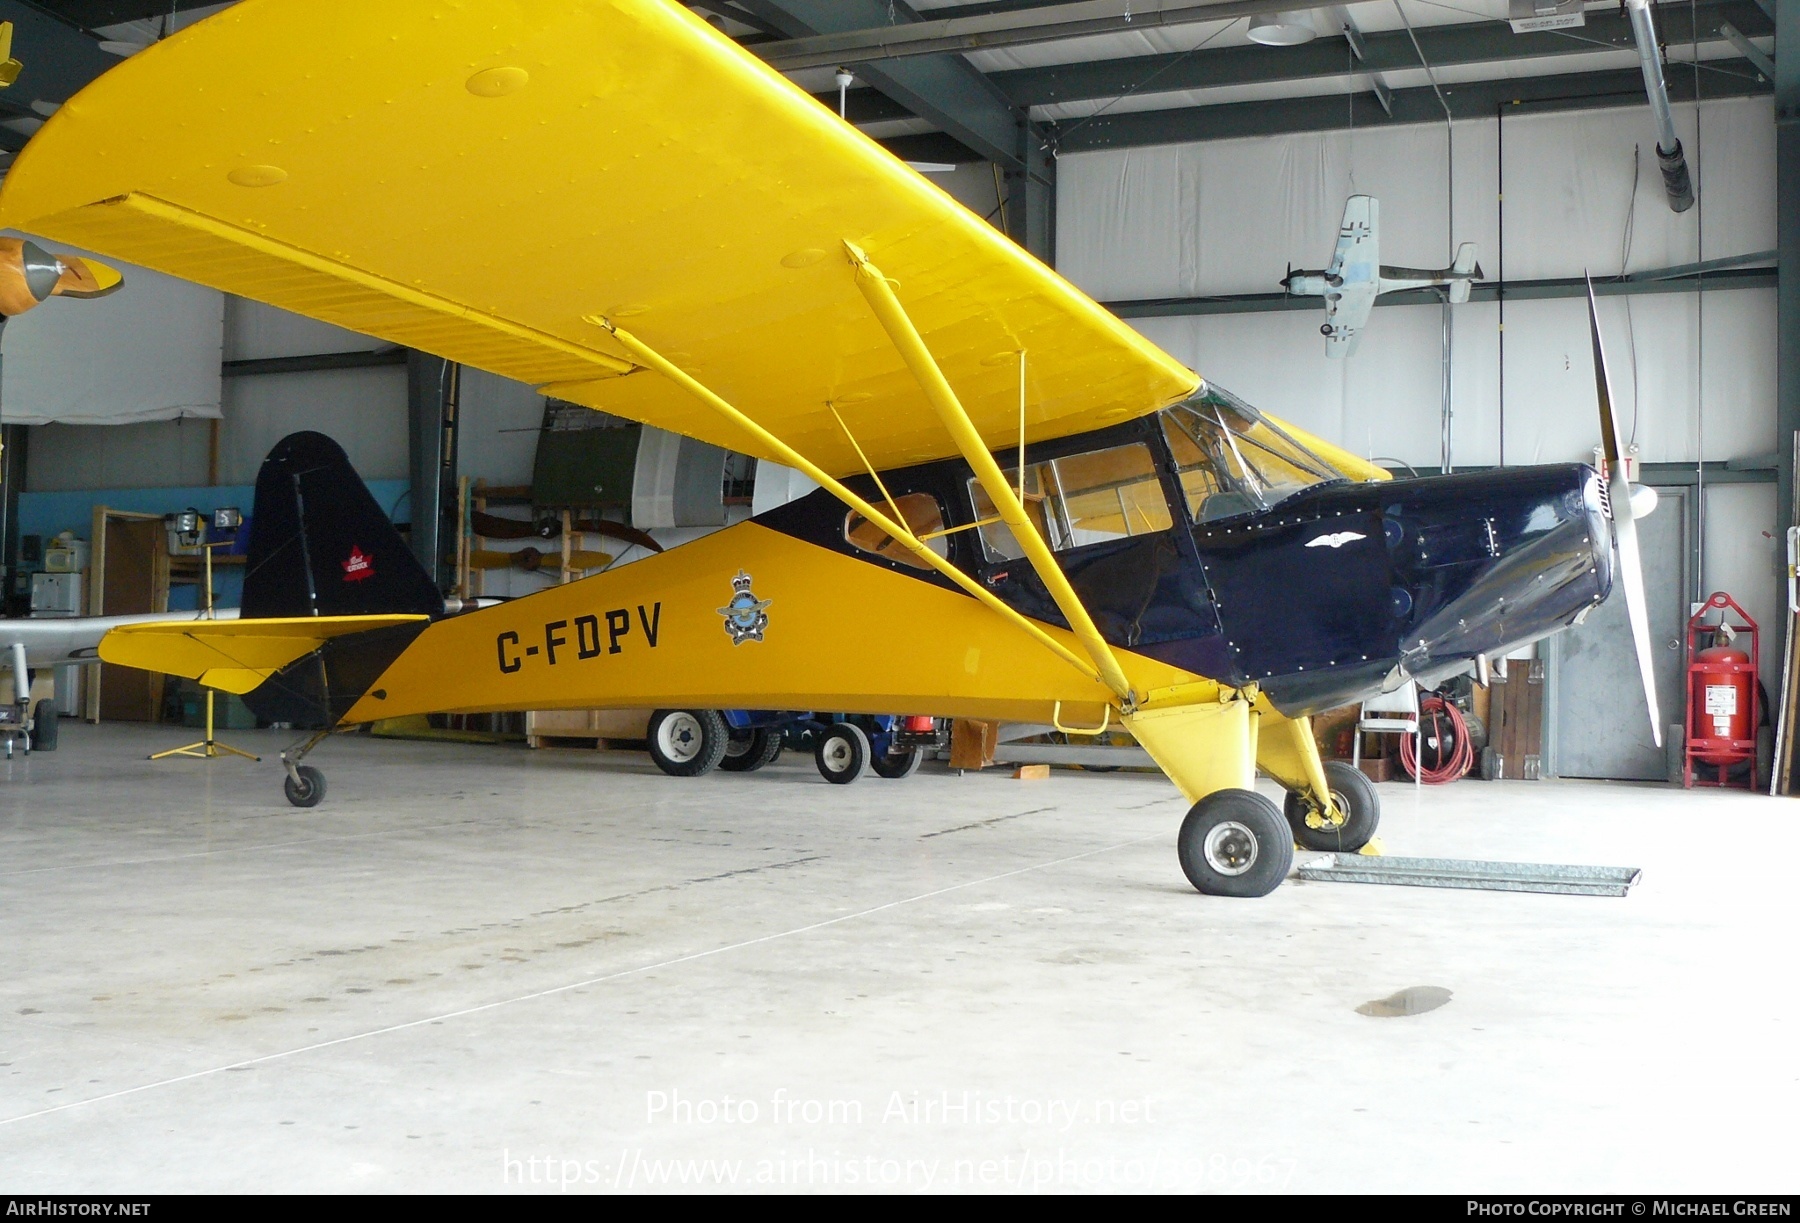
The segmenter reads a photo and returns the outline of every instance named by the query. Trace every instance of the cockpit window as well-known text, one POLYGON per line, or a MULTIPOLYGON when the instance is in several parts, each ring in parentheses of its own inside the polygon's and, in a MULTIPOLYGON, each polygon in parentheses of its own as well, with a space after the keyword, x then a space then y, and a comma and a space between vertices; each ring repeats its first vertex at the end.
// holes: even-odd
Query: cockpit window
MULTIPOLYGON (((942 511, 936 498, 926 493, 903 494, 887 508, 897 510, 901 523, 940 557, 949 557, 942 511)), ((930 565, 879 526, 854 509, 847 513, 844 526, 844 539, 853 547, 914 568, 929 569, 930 565)))
MULTIPOLYGON (((1131 444, 1025 465, 1023 506, 1029 518, 1054 552, 1161 531, 1171 528, 1172 519, 1150 448, 1142 443, 1131 444)), ((1017 559, 1024 554, 1011 530, 1002 520, 983 486, 971 479, 970 489, 983 544, 990 560, 1017 559)), ((1020 486, 1017 468, 1005 473, 1015 490, 1020 486)))
POLYGON ((1347 478, 1232 394, 1210 385, 1202 394, 1162 412, 1163 428, 1176 461, 1191 518, 1196 521, 1210 521, 1265 509, 1312 485, 1347 478))

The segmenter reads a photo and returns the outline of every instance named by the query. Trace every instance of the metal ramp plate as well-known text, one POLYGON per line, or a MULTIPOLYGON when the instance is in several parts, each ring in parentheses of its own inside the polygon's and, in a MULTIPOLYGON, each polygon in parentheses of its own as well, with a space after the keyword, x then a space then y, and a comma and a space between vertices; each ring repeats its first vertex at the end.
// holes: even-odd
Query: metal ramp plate
POLYGON ((1299 877, 1306 880, 1430 887, 1623 897, 1641 878, 1640 868, 1492 862, 1435 858, 1375 857, 1338 853, 1303 861, 1298 867, 1299 877))

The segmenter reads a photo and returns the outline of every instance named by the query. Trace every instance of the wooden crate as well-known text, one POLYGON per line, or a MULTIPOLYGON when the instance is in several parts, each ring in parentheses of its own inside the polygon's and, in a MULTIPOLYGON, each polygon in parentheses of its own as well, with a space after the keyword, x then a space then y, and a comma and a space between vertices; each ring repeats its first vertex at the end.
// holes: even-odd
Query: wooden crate
POLYGON ((548 741, 566 740, 580 742, 596 748, 606 748, 611 741, 640 742, 646 738, 648 719, 653 711, 647 709, 601 710, 570 710, 528 711, 526 715, 526 733, 529 746, 534 749, 546 746, 548 741))

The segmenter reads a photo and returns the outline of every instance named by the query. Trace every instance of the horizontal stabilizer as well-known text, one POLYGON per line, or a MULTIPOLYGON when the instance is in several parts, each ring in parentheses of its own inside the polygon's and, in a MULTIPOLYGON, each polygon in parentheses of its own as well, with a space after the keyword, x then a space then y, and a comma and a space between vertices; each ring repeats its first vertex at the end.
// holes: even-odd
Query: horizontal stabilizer
POLYGON ((239 695, 253 691, 275 672, 323 646, 329 640, 351 634, 430 620, 425 615, 363 615, 358 616, 188 621, 138 624, 113 628, 100 642, 99 653, 103 662, 187 677, 209 687, 239 695))

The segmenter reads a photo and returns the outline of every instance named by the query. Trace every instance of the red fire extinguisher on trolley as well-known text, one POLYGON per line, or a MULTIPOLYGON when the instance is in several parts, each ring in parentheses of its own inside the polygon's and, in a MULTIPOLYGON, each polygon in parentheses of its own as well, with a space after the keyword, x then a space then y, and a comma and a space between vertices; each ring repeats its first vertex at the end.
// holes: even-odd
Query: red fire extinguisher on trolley
POLYGON ((1684 787, 1737 785, 1726 776, 1731 767, 1749 762, 1746 787, 1757 790, 1756 769, 1757 733, 1761 715, 1757 680, 1759 659, 1758 626, 1730 596, 1720 591, 1710 596, 1688 622, 1686 733, 1684 748, 1684 787), (1729 608, 1742 622, 1736 624, 1724 618, 1717 624, 1702 623, 1707 614, 1729 608), (1697 775, 1697 765, 1716 770, 1716 781, 1697 775))

